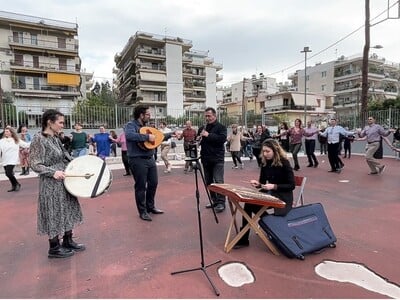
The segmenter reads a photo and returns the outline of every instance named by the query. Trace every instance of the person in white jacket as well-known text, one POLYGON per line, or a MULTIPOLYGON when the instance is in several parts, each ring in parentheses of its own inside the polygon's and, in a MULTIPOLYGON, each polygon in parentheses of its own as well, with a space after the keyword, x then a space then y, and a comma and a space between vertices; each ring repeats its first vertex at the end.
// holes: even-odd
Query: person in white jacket
POLYGON ((20 191, 21 186, 15 177, 14 172, 15 165, 19 164, 19 151, 20 147, 25 148, 29 148, 29 144, 19 139, 19 138, 16 132, 12 127, 9 126, 4 129, 3 137, 0 140, 0 154, 5 172, 5 174, 8 178, 12 186, 12 187, 8 192, 20 191))

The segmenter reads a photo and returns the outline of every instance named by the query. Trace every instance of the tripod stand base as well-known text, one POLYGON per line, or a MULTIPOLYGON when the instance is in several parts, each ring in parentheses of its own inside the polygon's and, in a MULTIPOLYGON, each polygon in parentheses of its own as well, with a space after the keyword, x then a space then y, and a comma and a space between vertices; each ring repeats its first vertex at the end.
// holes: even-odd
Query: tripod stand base
POLYGON ((216 264, 221 263, 221 260, 219 260, 215 262, 208 265, 199 267, 197 268, 189 269, 178 271, 172 272, 171 275, 175 275, 177 274, 189 272, 201 270, 204 274, 213 288, 214 291, 217 297, 218 296, 221 294, 219 292, 211 280, 211 279, 208 275, 206 269, 207 268, 216 264))

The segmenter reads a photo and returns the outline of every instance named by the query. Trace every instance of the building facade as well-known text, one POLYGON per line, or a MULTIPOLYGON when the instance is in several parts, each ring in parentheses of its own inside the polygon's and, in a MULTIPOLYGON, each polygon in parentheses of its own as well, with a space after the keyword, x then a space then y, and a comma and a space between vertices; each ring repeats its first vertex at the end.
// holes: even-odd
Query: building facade
MULTIPOLYGON (((0 58, 1 68, 0 77, 2 90, 11 94, 18 111, 24 111, 28 117, 28 123, 36 121, 35 116, 42 114, 44 108, 56 108, 62 110, 67 107, 71 107, 76 99, 81 96, 80 86, 81 82, 80 72, 81 62, 79 55, 78 28, 77 23, 72 23, 1 11, 0 16, 0 58)), ((36 124, 27 124, 33 126, 36 124)))
POLYGON ((275 117, 293 126, 295 119, 299 119, 303 121, 306 113, 306 120, 316 122, 314 123, 326 125, 329 118, 336 114, 332 108, 333 100, 333 95, 312 93, 307 93, 306 95, 307 99, 306 110, 304 109, 305 103, 305 97, 304 92, 288 91, 284 92, 280 92, 273 94, 265 95, 264 111, 265 119, 272 119, 275 117))
POLYGON ((263 112, 265 95, 275 93, 279 91, 275 78, 267 77, 260 73, 258 77, 254 75, 250 78, 244 78, 244 80, 236 83, 224 88, 223 100, 219 107, 230 116, 240 116, 245 119, 246 114, 260 114, 263 112))
POLYGON ((141 103, 149 106, 155 117, 178 116, 184 111, 201 112, 208 106, 217 107, 217 82, 222 80, 222 76, 216 73, 222 69, 222 65, 214 62, 213 58, 209 57, 207 51, 200 51, 192 50, 192 42, 178 37, 171 37, 141 32, 136 32, 136 34, 130 37, 128 42, 120 53, 116 54, 114 59, 116 66, 114 73, 116 77, 114 83, 119 101, 122 105, 133 105, 141 103))
MULTIPOLYGON (((342 56, 334 61, 313 66, 307 67, 306 77, 307 83, 307 92, 323 94, 324 95, 334 95, 333 107, 339 114, 356 114, 360 111, 361 101, 362 67, 363 58, 361 54, 348 57, 342 56)), ((381 101, 399 96, 400 78, 400 70, 399 63, 390 62, 383 58, 378 57, 376 54, 371 54, 368 61, 368 82, 369 86, 368 95, 369 100, 381 101)), ((304 92, 305 82, 304 69, 298 71, 288 76, 292 81, 294 91, 304 92)))
MULTIPOLYGON (((362 71, 362 56, 355 56, 346 58, 342 56, 334 63, 334 90, 335 96, 334 107, 339 112, 349 112, 354 111, 358 113, 360 111, 361 101, 362 71)), ((380 101, 396 98, 399 94, 400 81, 400 67, 399 63, 389 62, 375 54, 371 54, 368 60, 368 97, 369 101, 373 100, 380 101)))

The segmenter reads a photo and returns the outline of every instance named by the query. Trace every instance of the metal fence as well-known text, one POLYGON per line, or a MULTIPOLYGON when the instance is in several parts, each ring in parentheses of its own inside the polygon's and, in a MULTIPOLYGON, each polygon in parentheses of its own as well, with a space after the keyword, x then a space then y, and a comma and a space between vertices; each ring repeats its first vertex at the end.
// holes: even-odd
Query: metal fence
MULTIPOLYGON (((112 106, 102 106, 92 107, 80 105, 73 107, 55 107, 65 115, 65 128, 73 128, 74 123, 80 121, 85 129, 97 129, 101 126, 105 126, 108 129, 121 129, 127 122, 133 118, 134 107, 112 106)), ((2 118, 0 127, 4 127, 4 124, 9 125, 15 128, 22 124, 27 125, 29 129, 36 129, 41 127, 41 117, 44 111, 51 107, 31 106, 17 106, 7 103, 2 106, 1 114, 2 118)), ((363 127, 368 116, 375 116, 377 123, 389 128, 395 128, 400 127, 400 109, 388 109, 388 110, 368 112, 366 115, 347 115, 336 114, 339 124, 350 129, 363 127)), ((200 126, 204 124, 203 110, 180 110, 174 111, 173 116, 152 116, 151 120, 157 126, 162 120, 172 127, 183 127, 186 121, 190 120, 193 126, 200 126)), ((276 126, 279 122, 279 118, 267 118, 260 114, 247 113, 246 120, 243 120, 241 115, 230 115, 218 110, 218 120, 224 125, 229 126, 234 123, 241 125, 247 124, 248 129, 256 125, 263 124, 270 126, 276 126)))
MULTIPOLYGON (((34 106, 17 106, 13 104, 7 103, 2 106, 1 110, 0 127, 5 127, 2 125, 9 125, 15 128, 22 124, 26 125, 30 129, 36 129, 41 127, 41 120, 43 112, 48 109, 57 109, 65 115, 65 128, 72 128, 76 122, 80 122, 84 129, 97 129, 101 126, 111 129, 121 129, 128 121, 133 119, 134 106, 128 106, 91 106, 77 105, 73 107, 56 107, 34 106)), ((165 122, 172 127, 183 127, 188 119, 195 126, 199 126, 204 124, 204 110, 179 110, 173 111, 172 116, 164 116, 156 114, 152 114, 150 121, 155 123, 156 127, 161 122, 165 122)), ((236 118, 230 118, 225 114, 218 112, 218 117, 221 122, 225 124, 231 124, 236 121, 236 118)))
POLYGON ((344 127, 353 128, 364 128, 366 121, 369 116, 373 116, 376 120, 376 123, 381 125, 387 128, 400 128, 400 109, 393 109, 389 108, 388 110, 375 111, 371 111, 364 114, 357 115, 353 114, 342 115, 338 114, 336 116, 340 125, 344 127))

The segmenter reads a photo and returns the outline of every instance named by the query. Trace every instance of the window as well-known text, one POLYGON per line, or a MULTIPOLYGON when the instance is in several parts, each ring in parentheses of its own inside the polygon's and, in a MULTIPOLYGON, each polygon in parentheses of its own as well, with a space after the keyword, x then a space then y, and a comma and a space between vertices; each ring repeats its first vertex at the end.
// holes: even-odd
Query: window
POLYGON ((18 76, 18 87, 16 88, 20 89, 24 89, 26 88, 25 77, 23 76, 18 76))
POLYGON ((24 61, 23 56, 22 54, 15 54, 14 57, 14 61, 15 65, 23 66, 24 65, 24 61))
POLYGON ((33 67, 35 68, 39 68, 39 57, 37 56, 33 56, 33 67))
POLYGON ((31 34, 31 44, 34 45, 38 45, 38 43, 37 34, 31 34))
POLYGON ((14 31, 13 34, 13 42, 23 44, 23 32, 18 32, 14 31))
POLYGON ((309 81, 310 79, 309 75, 306 76, 306 81, 309 81))
POLYGON ((327 77, 327 71, 322 71, 321 73, 321 77, 324 77, 322 78, 327 77))
POLYGON ((62 70, 67 70, 67 60, 64 58, 59 58, 59 69, 62 70))
POLYGON ((288 105, 289 107, 289 99, 285 98, 283 100, 283 106, 287 107, 288 105))
POLYGON ((37 77, 33 77, 33 84, 34 90, 38 90, 40 89, 39 82, 39 78, 37 77))
POLYGON ((66 40, 67 39, 63 38, 58 37, 58 48, 65 49, 66 49, 66 40))
POLYGON ((325 83, 324 85, 321 86, 321 90, 324 91, 325 91, 326 87, 325 83))

